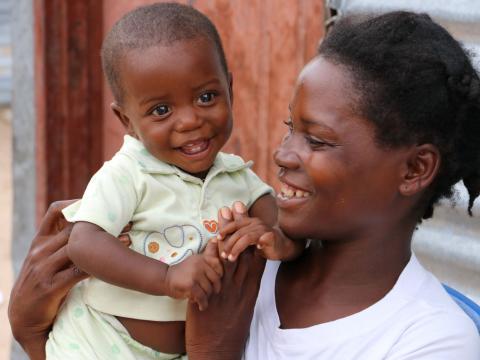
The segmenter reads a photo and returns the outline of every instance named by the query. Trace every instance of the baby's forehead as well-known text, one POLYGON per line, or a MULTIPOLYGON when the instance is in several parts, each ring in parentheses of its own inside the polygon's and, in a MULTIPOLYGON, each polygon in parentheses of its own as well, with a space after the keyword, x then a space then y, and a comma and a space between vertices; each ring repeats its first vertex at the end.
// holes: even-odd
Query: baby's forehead
POLYGON ((179 67, 186 62, 198 64, 197 71, 203 71, 201 64, 208 63, 215 67, 219 72, 223 72, 228 76, 228 72, 222 60, 222 55, 216 45, 211 39, 201 36, 192 38, 177 40, 170 42, 163 42, 143 47, 136 48, 126 47, 123 52, 119 53, 116 59, 116 71, 121 76, 124 71, 134 68, 153 71, 158 68, 166 68, 166 65, 173 70, 179 67))
POLYGON ((123 52, 116 57, 114 66, 120 92, 124 94, 128 91, 133 82, 148 80, 149 74, 171 73, 173 80, 173 74, 178 73, 178 69, 185 69, 185 64, 190 64, 189 68, 189 73, 183 74, 178 81, 182 81, 195 77, 199 72, 219 74, 220 78, 228 79, 228 72, 223 63, 221 54, 218 50, 213 41, 205 37, 198 36, 194 38, 178 40, 171 42, 154 44, 147 47, 137 48, 126 47, 123 52))

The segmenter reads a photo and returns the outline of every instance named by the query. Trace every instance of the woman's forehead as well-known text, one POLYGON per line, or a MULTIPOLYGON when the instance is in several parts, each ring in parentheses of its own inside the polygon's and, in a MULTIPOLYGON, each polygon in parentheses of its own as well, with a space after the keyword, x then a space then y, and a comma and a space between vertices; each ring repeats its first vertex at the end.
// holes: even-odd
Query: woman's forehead
POLYGON ((332 111, 344 113, 351 113, 358 99, 358 95, 354 88, 354 84, 352 80, 349 71, 343 66, 337 65, 321 57, 316 57, 304 67, 298 78, 294 93, 292 104, 298 106, 300 101, 303 108, 309 112, 319 112, 332 111))

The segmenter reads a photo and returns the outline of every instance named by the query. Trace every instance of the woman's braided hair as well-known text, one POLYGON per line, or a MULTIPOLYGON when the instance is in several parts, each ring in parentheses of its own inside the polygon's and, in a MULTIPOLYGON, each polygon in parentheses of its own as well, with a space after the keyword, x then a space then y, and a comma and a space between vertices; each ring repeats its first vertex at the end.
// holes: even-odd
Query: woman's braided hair
POLYGON ((411 145, 430 143, 437 147, 442 156, 439 172, 420 205, 423 213, 422 219, 432 218, 434 205, 442 198, 452 198, 454 184, 462 180, 469 193, 468 211, 470 216, 474 201, 480 195, 480 84, 479 75, 472 65, 468 52, 443 27, 433 22, 429 15, 400 11, 386 14, 368 19, 346 18, 339 21, 319 46, 319 55, 348 69, 353 78, 354 86, 360 95, 358 110, 376 126, 376 139, 380 146, 392 148, 411 145))

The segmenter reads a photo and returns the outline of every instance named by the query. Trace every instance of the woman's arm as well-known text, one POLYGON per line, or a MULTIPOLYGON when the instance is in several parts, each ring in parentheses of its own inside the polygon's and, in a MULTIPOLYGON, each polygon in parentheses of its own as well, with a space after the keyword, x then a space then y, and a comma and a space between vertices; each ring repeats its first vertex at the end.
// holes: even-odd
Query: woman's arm
POLYGON ((76 283, 88 276, 84 273, 78 270, 70 261, 67 255, 65 246, 72 228, 72 224, 67 223, 63 217, 61 210, 75 201, 62 201, 51 204, 41 223, 39 231, 32 241, 31 246, 18 277, 11 292, 8 314, 13 336, 20 344, 32 360, 45 360, 45 346, 49 332, 59 308, 68 292, 76 283))
MULTIPOLYGON (((195 306, 189 305, 187 313, 186 332, 186 341, 187 353, 190 360, 208 360, 212 359, 221 360, 236 360, 241 358, 248 335, 255 305, 265 264, 265 260, 257 254, 253 248, 249 248, 240 254, 236 262, 224 262, 224 275, 222 279, 222 292, 212 295, 209 301, 209 307, 204 311, 199 311, 195 306)), ((233 219, 237 220, 248 215, 233 211, 233 219)), ((228 221, 219 216, 219 222, 222 227, 228 221)))

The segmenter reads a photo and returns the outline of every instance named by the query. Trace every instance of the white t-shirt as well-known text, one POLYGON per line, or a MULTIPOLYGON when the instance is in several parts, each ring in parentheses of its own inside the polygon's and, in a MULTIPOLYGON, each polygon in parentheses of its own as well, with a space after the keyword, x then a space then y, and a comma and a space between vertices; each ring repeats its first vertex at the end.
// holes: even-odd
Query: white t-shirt
POLYGON ((275 292, 275 279, 280 262, 268 261, 263 276, 244 356, 245 360, 319 359, 332 360, 375 360, 379 359, 398 360, 480 360, 480 337, 473 323, 447 294, 438 280, 421 266, 413 254, 411 259, 401 274, 396 284, 386 296, 368 308, 356 314, 334 321, 300 329, 280 329, 280 322, 276 307, 275 292))

